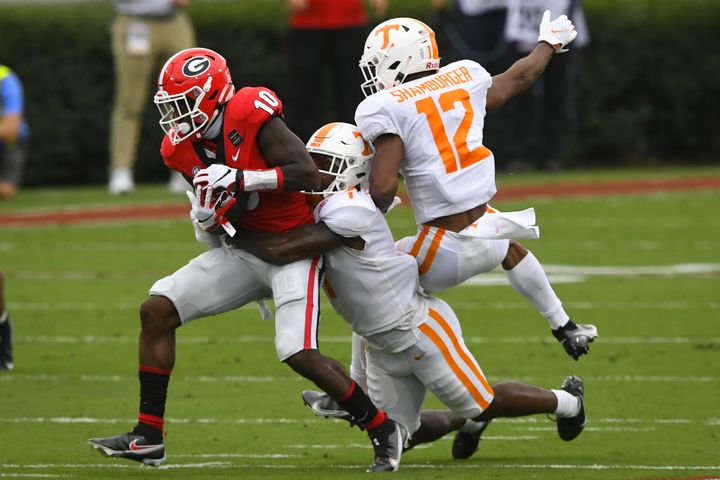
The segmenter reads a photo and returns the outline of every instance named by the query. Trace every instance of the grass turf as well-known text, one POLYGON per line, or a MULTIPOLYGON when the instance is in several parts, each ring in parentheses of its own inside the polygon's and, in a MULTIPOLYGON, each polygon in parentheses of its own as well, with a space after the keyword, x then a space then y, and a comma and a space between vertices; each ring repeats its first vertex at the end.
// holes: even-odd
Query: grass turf
MULTIPOLYGON (((0 266, 6 275, 6 295, 16 335, 16 371, 0 374, 0 476, 46 476, 50 478, 284 478, 355 478, 373 456, 365 434, 338 422, 312 417, 300 400, 300 390, 313 387, 275 359, 272 323, 261 321, 253 306, 189 324, 178 331, 178 354, 167 407, 168 468, 155 470, 93 454, 85 444, 87 437, 120 434, 132 425, 137 412, 137 310, 151 284, 202 251, 184 218, 155 222, 0 229, 0 266)), ((556 265, 603 267, 657 267, 678 264, 720 264, 719 190, 509 202, 494 205, 504 211, 535 205, 543 238, 525 242, 557 280, 555 288, 574 320, 597 324, 601 337, 588 355, 575 364, 549 334, 545 321, 507 285, 460 286, 442 294, 461 318, 467 343, 492 382, 514 378, 554 389, 570 372, 586 378, 588 428, 577 440, 566 444, 557 438, 554 423, 542 416, 496 421, 487 431, 479 452, 466 462, 450 459, 450 437, 405 454, 399 475, 403 478, 630 478, 706 477, 720 474, 720 395, 719 272, 642 275, 635 270, 563 282, 556 265)), ((0 206, 0 213, 76 205, 184 201, 166 194, 163 186, 147 185, 131 197, 107 199, 102 188, 33 189, 0 206)), ((349 329, 324 301, 320 340, 324 353, 349 362, 349 329)), ((398 209, 388 216, 397 237, 414 231, 410 209, 398 209)), ((574 172, 542 180, 597 178, 597 173, 574 172)), ((627 178, 627 172, 602 172, 602 179, 627 178)), ((498 182, 522 183, 531 179, 515 178, 498 182)), ((429 396, 427 407, 442 407, 429 396)), ((703 169, 702 174, 719 174, 718 169, 703 169)), ((671 171, 668 176, 694 173, 671 171)))

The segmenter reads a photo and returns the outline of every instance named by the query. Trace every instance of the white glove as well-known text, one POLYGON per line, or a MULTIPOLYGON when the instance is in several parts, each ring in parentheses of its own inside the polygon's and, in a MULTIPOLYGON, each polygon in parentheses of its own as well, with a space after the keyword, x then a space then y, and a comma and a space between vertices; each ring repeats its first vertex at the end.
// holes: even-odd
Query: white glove
POLYGON ((230 195, 234 194, 237 173, 237 169, 232 168, 225 165, 217 164, 213 164, 208 167, 197 172, 193 179, 193 183, 194 187, 211 187, 216 191, 224 190, 229 192, 230 195))
POLYGON ((205 231, 211 231, 218 225, 222 226, 225 231, 232 237, 236 232, 228 220, 224 216, 227 211, 236 201, 225 189, 218 199, 213 199, 213 187, 209 186, 203 187, 198 185, 194 194, 187 191, 187 195, 190 200, 192 205, 191 216, 194 216, 199 227, 205 231))
POLYGON ((550 11, 546 10, 543 15, 539 30, 538 42, 545 42, 552 46, 556 51, 556 53, 561 53, 569 51, 564 47, 574 40, 577 35, 575 27, 565 14, 550 22, 550 11))
POLYGON ((197 218, 198 212, 202 207, 201 207, 195 194, 191 191, 186 191, 186 194, 191 204, 190 218, 193 226, 196 240, 201 243, 205 244, 210 248, 217 248, 221 246, 221 244, 219 236, 209 232, 201 227, 197 218))

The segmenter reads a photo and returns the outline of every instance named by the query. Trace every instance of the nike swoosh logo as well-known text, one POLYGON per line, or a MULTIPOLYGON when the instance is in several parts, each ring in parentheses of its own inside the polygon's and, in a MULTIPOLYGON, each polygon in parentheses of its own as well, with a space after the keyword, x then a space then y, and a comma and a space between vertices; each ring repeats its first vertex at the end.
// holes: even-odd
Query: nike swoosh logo
POLYGON ((415 360, 418 361, 424 357, 425 356, 427 352, 424 352, 419 355, 415 356, 414 357, 415 360))
POLYGON ((143 451, 151 449, 156 449, 162 445, 137 445, 137 440, 133 440, 129 445, 129 449, 132 451, 143 451))
POLYGON ((225 174, 224 174, 219 178, 218 179, 215 183, 217 183, 231 173, 231 170, 228 169, 225 174))
POLYGON ((233 161, 237 161, 238 155, 239 157, 240 149, 238 149, 236 153, 233 155, 232 156, 233 161))

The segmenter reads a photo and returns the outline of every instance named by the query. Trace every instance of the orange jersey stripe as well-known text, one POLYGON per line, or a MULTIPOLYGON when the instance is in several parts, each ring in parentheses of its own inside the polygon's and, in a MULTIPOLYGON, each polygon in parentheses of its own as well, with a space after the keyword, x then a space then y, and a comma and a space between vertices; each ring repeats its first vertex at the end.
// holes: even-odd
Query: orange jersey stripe
POLYGON ((427 336, 431 339, 440 350, 445 360, 457 377, 470 393, 483 410, 487 408, 489 405, 485 400, 480 393, 457 364, 450 353, 448 348, 439 336, 426 322, 418 327, 427 336))
POLYGON ((419 274, 422 275, 426 274, 429 270, 433 262, 439 248, 442 239, 444 235, 445 231, 444 229, 437 229, 427 253, 419 269, 419 274))
POLYGON ((429 315, 435 320, 436 320, 443 330, 451 340, 456 350, 467 365, 477 377, 483 385, 487 392, 494 394, 492 387, 488 383, 478 368, 475 362, 465 351, 462 347, 455 333, 445 319, 436 311, 432 309, 429 309, 429 315))

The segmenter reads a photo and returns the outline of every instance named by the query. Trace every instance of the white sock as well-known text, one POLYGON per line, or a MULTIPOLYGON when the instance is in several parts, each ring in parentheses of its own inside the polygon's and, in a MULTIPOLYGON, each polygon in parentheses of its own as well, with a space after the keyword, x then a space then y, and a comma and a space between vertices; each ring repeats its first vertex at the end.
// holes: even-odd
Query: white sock
POLYGON ((532 252, 528 253, 513 269, 506 271, 507 277, 514 289, 524 296, 539 312, 547 321, 553 331, 566 324, 570 318, 563 308, 560 300, 553 290, 541 265, 532 252))
POLYGON ((486 425, 487 421, 478 422, 471 419, 467 419, 465 424, 457 431, 467 433, 475 433, 479 431, 486 425))
POLYGON ((0 315, 0 324, 4 323, 7 320, 8 316, 8 312, 6 311, 0 315))
POLYGON ((557 390, 553 389, 551 390, 557 398, 557 408, 553 413, 560 417, 566 418, 575 416, 579 413, 581 405, 579 398, 563 390, 557 390))

